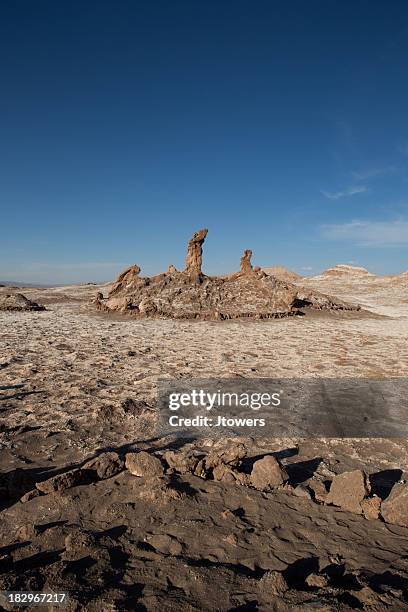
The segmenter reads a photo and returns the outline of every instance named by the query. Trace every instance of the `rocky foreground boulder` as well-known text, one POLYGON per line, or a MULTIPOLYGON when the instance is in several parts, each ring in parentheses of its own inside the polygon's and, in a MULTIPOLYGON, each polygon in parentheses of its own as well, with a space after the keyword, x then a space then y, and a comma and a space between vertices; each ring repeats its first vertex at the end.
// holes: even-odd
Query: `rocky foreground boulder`
POLYGON ((0 295, 0 311, 44 311, 46 307, 30 300, 20 293, 15 293, 13 294, 8 294, 0 295))
POLYGON ((307 306, 321 310, 356 310, 360 308, 312 290, 301 290, 292 283, 281 280, 251 264, 252 251, 246 249, 241 259, 240 271, 224 277, 208 276, 202 272, 202 246, 208 233, 208 229, 202 229, 194 234, 188 245, 185 270, 179 271, 171 264, 166 272, 152 277, 140 277, 141 268, 137 265, 132 265, 121 273, 109 292, 107 299, 99 292, 93 300, 94 306, 100 310, 125 313, 138 317, 165 317, 177 319, 198 319, 277 318, 298 314, 302 308, 307 306))

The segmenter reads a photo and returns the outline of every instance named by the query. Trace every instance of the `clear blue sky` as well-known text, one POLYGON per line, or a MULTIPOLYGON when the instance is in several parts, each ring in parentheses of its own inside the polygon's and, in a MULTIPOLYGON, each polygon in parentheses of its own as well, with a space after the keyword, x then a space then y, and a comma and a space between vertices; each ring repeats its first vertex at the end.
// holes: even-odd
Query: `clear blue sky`
POLYGON ((14 0, 0 3, 0 204, 1 208, 0 279, 52 282, 110 280, 127 264, 138 263, 145 274, 160 272, 170 263, 182 267, 187 239, 198 228, 209 227, 205 251, 205 271, 211 273, 235 271, 244 248, 253 248, 255 265, 283 264, 302 273, 313 274, 333 264, 353 262, 379 273, 399 272, 408 269, 408 3, 404 0, 293 0, 289 2, 268 0, 128 0, 14 0))

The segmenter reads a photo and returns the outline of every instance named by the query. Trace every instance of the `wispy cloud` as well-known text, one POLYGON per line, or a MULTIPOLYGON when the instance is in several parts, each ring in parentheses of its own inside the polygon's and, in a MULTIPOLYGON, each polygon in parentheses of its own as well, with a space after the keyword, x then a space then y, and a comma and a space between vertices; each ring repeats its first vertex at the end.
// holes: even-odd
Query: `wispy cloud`
POLYGON ((389 175, 397 173, 397 167, 390 165, 390 166, 367 168, 364 170, 350 172, 354 179, 359 180, 368 180, 378 178, 389 175))
POLYGON ((408 155, 408 143, 404 143, 398 147, 399 152, 403 154, 404 155, 408 155))
POLYGON ((391 221, 366 221, 354 220, 348 223, 325 225, 321 227, 323 237, 329 240, 333 240, 354 242, 357 246, 372 247, 395 247, 408 245, 408 221, 398 219, 391 221))
POLYGON ((341 198, 348 197, 358 194, 364 193, 368 191, 367 186, 353 186, 346 189, 342 191, 332 192, 321 190, 321 193, 327 198, 332 200, 336 200, 341 198))

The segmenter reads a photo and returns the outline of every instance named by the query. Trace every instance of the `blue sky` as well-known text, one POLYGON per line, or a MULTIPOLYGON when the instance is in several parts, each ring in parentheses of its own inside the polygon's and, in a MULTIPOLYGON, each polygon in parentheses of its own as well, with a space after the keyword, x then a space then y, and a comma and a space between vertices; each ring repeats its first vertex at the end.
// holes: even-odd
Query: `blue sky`
POLYGON ((268 0, 144 1, 15 0, 0 3, 0 204, 1 210, 0 279, 56 283, 109 280, 128 264, 137 263, 146 275, 162 271, 171 263, 182 268, 187 240, 200 227, 210 228, 205 247, 205 272, 228 272, 237 269, 242 250, 252 247, 255 265, 283 264, 303 274, 313 274, 334 264, 352 262, 378 273, 396 273, 408 269, 408 4, 404 1, 319 0, 282 2, 268 0))

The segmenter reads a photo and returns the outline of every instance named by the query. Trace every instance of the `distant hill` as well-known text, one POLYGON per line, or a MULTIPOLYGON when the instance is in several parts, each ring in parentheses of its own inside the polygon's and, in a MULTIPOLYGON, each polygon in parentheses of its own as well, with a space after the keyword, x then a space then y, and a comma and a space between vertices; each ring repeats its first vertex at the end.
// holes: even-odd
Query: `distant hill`
POLYGON ((302 279, 303 277, 295 272, 288 269, 282 266, 273 266, 271 267, 266 267, 262 268, 266 273, 271 275, 281 280, 288 282, 296 282, 302 279))
POLYGON ((367 270, 366 268, 362 267, 355 266, 347 264, 339 264, 326 270, 319 275, 319 277, 330 278, 343 278, 347 277, 352 278, 363 278, 374 277, 375 275, 367 270))
POLYGON ((29 283, 18 281, 10 280, 12 281, 6 280, 0 280, 0 287, 15 287, 19 288, 23 287, 34 288, 45 288, 52 287, 55 285, 37 284, 29 283))

